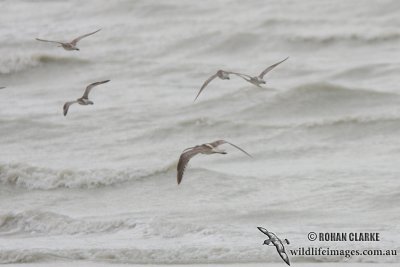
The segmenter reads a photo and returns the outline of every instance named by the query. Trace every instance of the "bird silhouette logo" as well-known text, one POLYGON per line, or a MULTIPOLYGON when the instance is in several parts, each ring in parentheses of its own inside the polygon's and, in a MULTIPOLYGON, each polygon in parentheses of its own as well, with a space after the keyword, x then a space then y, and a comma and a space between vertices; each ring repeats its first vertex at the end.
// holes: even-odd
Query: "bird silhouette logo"
POLYGON ((290 244, 288 239, 284 239, 283 241, 279 238, 273 233, 262 227, 257 227, 261 232, 268 236, 268 240, 267 238, 263 243, 263 245, 274 246, 275 246, 278 253, 284 262, 290 266, 290 263, 289 258, 285 250, 283 243, 290 244))

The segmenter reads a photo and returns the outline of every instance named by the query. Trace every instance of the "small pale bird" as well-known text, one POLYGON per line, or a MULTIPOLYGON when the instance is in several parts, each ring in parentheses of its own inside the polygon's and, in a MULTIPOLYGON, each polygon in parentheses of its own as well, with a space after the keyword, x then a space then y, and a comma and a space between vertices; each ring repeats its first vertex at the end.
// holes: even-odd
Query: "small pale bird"
POLYGON ((89 94, 90 92, 95 86, 109 82, 111 80, 104 80, 106 81, 96 82, 91 84, 87 86, 84 93, 82 97, 77 99, 78 100, 66 102, 63 107, 63 112, 64 116, 66 116, 68 112, 69 106, 75 103, 77 103, 81 105, 93 105, 94 103, 94 102, 88 99, 89 94))
POLYGON ((234 74, 239 76, 245 79, 242 77, 247 75, 244 74, 222 70, 218 70, 215 74, 210 77, 204 82, 197 95, 194 101, 198 98, 200 94, 209 83, 217 77, 223 80, 229 80, 230 78, 229 74, 234 74), (242 74, 243 76, 241 76, 242 74))
POLYGON ((280 64, 287 60, 289 57, 285 58, 285 59, 270 66, 263 71, 257 76, 252 77, 252 76, 244 74, 236 74, 248 82, 253 84, 257 86, 257 87, 261 87, 261 84, 266 84, 266 81, 264 80, 264 76, 273 69, 280 64))
POLYGON ((181 183, 185 169, 187 165, 191 158, 198 154, 212 154, 216 153, 221 154, 227 154, 227 152, 223 150, 218 149, 218 145, 219 146, 223 144, 229 144, 240 150, 250 157, 252 157, 251 155, 241 148, 231 143, 224 140, 218 140, 211 143, 207 143, 205 144, 199 145, 185 149, 180 156, 179 161, 177 167, 177 179, 178 185, 181 183))
MULTIPOLYGON (((285 250, 285 248, 281 239, 278 238, 274 233, 269 231, 262 227, 257 227, 261 232, 268 236, 268 239, 263 242, 263 245, 274 245, 279 255, 286 264, 290 266, 290 263, 289 258, 285 250)), ((284 239, 284 241, 286 244, 290 244, 288 239, 284 239)))
POLYGON ((79 48, 77 47, 77 43, 82 39, 89 36, 94 34, 101 30, 100 28, 99 30, 86 34, 83 35, 76 38, 70 42, 66 42, 56 41, 46 40, 37 38, 35 39, 39 41, 46 42, 56 43, 58 44, 66 50, 69 51, 75 51, 73 50, 79 51, 79 48))

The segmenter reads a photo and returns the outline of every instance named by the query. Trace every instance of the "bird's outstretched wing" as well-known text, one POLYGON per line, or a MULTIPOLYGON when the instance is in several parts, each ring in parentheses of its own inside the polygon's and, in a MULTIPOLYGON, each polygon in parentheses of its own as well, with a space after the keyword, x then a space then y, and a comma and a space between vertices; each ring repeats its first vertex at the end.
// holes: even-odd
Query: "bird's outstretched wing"
POLYGON ((100 28, 99 30, 97 30, 93 32, 86 34, 83 35, 78 37, 71 41, 71 44, 75 46, 80 40, 84 38, 94 34, 101 30, 100 28))
POLYGON ((284 262, 290 266, 290 263, 289 258, 285 251, 284 247, 282 245, 282 248, 278 248, 278 246, 276 246, 277 251, 280 256, 284 262))
POLYGON ((271 232, 269 232, 272 238, 277 239, 275 240, 280 240, 275 233, 271 232))
POLYGON ((179 161, 177 167, 177 181, 178 185, 181 183, 183 176, 185 170, 187 165, 191 158, 198 154, 202 152, 205 148, 201 146, 197 146, 190 149, 185 149, 183 153, 180 156, 179 161))
POLYGON ((63 42, 49 40, 39 39, 40 38, 35 38, 37 41, 48 42, 52 43, 63 44, 63 42))
POLYGON ((241 73, 234 72, 230 72, 228 73, 236 75, 246 80, 246 78, 250 79, 253 78, 249 75, 241 73))
POLYGON ((182 151, 182 153, 183 153, 194 148, 200 147, 202 145, 195 145, 197 146, 187 148, 182 151))
POLYGON ((262 79, 263 79, 264 76, 273 69, 280 64, 288 59, 290 57, 288 57, 283 60, 272 65, 267 68, 262 72, 260 74, 258 77, 262 79))
MULTIPOLYGON (((288 256, 286 253, 285 248, 281 239, 277 237, 278 236, 274 233, 273 232, 269 232, 272 237, 275 241, 274 244, 278 253, 283 260, 290 266, 290 264, 288 256)), ((286 238, 285 240, 287 240, 286 238)))
POLYGON ((203 84, 194 100, 195 102, 196 100, 200 94, 208 84, 218 76, 219 75, 215 74, 213 75, 206 80, 203 84))
POLYGON ((270 231, 269 233, 268 230, 262 227, 257 227, 259 230, 260 231, 266 235, 270 238, 272 238, 271 233, 270 235, 270 231))
POLYGON ((109 82, 111 80, 107 80, 103 81, 97 82, 91 84, 87 86, 83 95, 82 98, 87 99, 88 99, 89 94, 92 88, 96 87, 95 86, 109 82))
POLYGON ((75 103, 77 103, 77 101, 68 101, 70 102, 66 102, 63 107, 63 112, 64 116, 66 116, 68 112, 68 110, 70 106, 71 105, 75 103))
POLYGON ((0 87, 0 89, 3 89, 7 87, 5 87, 0 87))
POLYGON ((245 74, 232 72, 234 73, 231 73, 237 76, 250 83, 254 84, 259 87, 260 87, 260 86, 252 82, 252 78, 254 77, 250 77, 252 76, 245 74))
POLYGON ((211 143, 210 143, 213 147, 217 147, 218 146, 226 143, 233 146, 234 147, 241 151, 247 155, 252 158, 252 156, 247 152, 245 150, 234 144, 224 140, 219 140, 215 141, 211 143))

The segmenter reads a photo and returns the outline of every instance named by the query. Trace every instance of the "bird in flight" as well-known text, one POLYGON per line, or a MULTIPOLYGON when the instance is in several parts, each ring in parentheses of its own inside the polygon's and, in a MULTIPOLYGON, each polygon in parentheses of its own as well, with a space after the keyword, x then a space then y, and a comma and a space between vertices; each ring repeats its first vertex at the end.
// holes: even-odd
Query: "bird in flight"
POLYGON ((91 84, 87 86, 84 93, 82 97, 77 99, 78 100, 66 102, 63 107, 63 112, 64 116, 66 116, 68 112, 68 110, 71 104, 77 103, 81 105, 92 105, 94 104, 93 101, 92 101, 88 99, 90 91, 96 86, 102 84, 109 82, 111 80, 104 80, 106 81, 96 82, 91 84))
POLYGON ((70 42, 62 42, 58 41, 46 40, 37 38, 35 39, 39 41, 46 42, 56 43, 58 44, 66 50, 68 51, 72 51, 74 50, 79 51, 79 48, 76 46, 79 41, 84 38, 94 34, 101 30, 100 28, 99 30, 86 34, 83 35, 76 38, 70 42))
POLYGON ((221 70, 218 70, 215 74, 211 76, 204 82, 197 95, 194 101, 198 98, 200 94, 209 83, 213 80, 218 77, 219 78, 223 80, 229 80, 230 78, 229 74, 234 74, 239 76, 243 78, 244 79, 241 75, 247 76, 244 74, 233 72, 221 70))
POLYGON ((261 87, 261 84, 266 84, 266 81, 264 80, 264 76, 269 72, 280 64, 287 60, 289 57, 285 58, 285 59, 270 66, 261 72, 258 76, 254 76, 254 77, 249 75, 237 73, 236 74, 248 82, 253 84, 259 87, 261 87))
MULTIPOLYGON (((268 239, 263 242, 263 245, 271 245, 275 246, 278 253, 284 262, 288 264, 290 267, 290 263, 288 255, 286 253, 284 246, 282 242, 273 232, 269 232, 269 231, 262 227, 257 227, 261 232, 268 236, 268 239)), ((289 244, 289 243, 288 239, 284 239, 285 244, 289 244)))
POLYGON ((250 157, 252 157, 251 155, 241 148, 231 143, 224 140, 218 140, 213 142, 195 146, 185 149, 180 156, 179 161, 177 167, 177 179, 178 185, 181 183, 185 169, 187 165, 191 158, 198 154, 212 154, 216 153, 221 154, 227 154, 227 152, 218 148, 218 146, 222 145, 223 144, 229 144, 240 150, 244 153, 250 157))

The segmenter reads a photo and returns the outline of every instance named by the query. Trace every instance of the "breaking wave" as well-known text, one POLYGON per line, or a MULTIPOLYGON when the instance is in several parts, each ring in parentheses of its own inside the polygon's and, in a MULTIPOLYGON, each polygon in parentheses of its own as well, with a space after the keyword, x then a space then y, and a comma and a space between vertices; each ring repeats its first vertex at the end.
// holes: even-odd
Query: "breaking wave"
POLYGON ((6 184, 28 189, 42 189, 46 190, 58 188, 95 188, 107 186, 130 181, 143 179, 150 176, 155 175, 169 171, 175 167, 175 162, 162 168, 151 171, 139 170, 126 170, 118 171, 106 169, 85 171, 61 170, 56 170, 48 168, 41 168, 19 163, 15 163, 13 164, 0 164, 0 183, 6 184))
POLYGON ((65 56, 65 57, 60 56, 48 55, 39 55, 17 54, 8 54, 10 55, 3 56, 0 60, 0 74, 13 74, 40 66, 53 65, 78 64, 82 64, 87 63, 87 60, 65 56))
POLYGON ((123 229, 135 228, 136 223, 130 220, 115 219, 106 221, 99 221, 91 219, 77 219, 51 212, 33 211, 29 211, 18 213, 12 213, 0 214, 0 235, 15 235, 19 234, 40 235, 52 235, 67 234, 71 235, 80 234, 87 234, 107 232, 114 232, 123 229))

